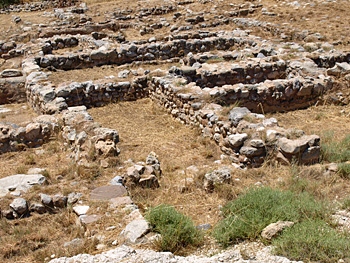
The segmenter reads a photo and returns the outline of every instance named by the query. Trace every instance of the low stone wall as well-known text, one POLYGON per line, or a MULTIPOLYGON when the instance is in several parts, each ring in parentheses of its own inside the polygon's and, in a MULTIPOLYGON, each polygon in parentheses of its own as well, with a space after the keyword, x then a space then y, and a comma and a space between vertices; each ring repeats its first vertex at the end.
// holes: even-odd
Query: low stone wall
POLYGON ((51 39, 46 40, 44 44, 41 49, 44 54, 51 54, 53 49, 54 50, 68 48, 77 46, 78 44, 79 46, 79 40, 77 37, 71 36, 69 36, 65 38, 58 37, 51 39))
POLYGON ((55 6, 57 6, 58 1, 42 1, 40 2, 33 2, 27 3, 20 5, 10 5, 6 7, 0 9, 0 14, 5 14, 11 12, 17 12, 15 13, 22 12, 29 12, 45 10, 46 9, 55 6))
POLYGON ((192 67, 187 67, 179 68, 173 67, 170 72, 185 77, 188 82, 194 82, 202 88, 208 88, 219 87, 225 85, 232 85, 240 83, 245 84, 250 84, 259 83, 267 80, 284 79, 286 76, 287 63, 282 60, 275 62, 267 62, 262 60, 260 61, 243 61, 233 64, 231 63, 201 64, 199 69, 192 67))
MULTIPOLYGON (((38 83, 34 81, 31 83, 27 82, 27 97, 28 101, 36 111, 45 114, 52 114, 57 113, 72 106, 79 106, 84 105, 88 107, 99 107, 114 102, 127 100, 128 101, 136 100, 147 96, 147 80, 145 77, 141 77, 129 82, 119 82, 97 83, 90 81, 80 83, 74 82, 68 85, 62 85, 58 87, 54 87, 49 83, 38 83)), ((36 75, 41 78, 41 74, 36 75)))
POLYGON ((337 52, 333 54, 322 55, 310 56, 311 59, 320 67, 325 68, 329 68, 334 67, 336 63, 338 63, 345 62, 350 63, 350 52, 340 53, 342 52, 337 52))
MULTIPOLYGON (((162 106, 166 108, 168 112, 182 123, 194 126, 199 126, 203 134, 215 140, 223 152, 227 154, 234 163, 252 167, 260 166, 268 155, 284 163, 290 163, 294 160, 304 164, 317 163, 320 155, 319 137, 315 135, 307 136, 301 131, 287 130, 278 126, 277 120, 273 118, 267 119, 264 115, 253 113, 246 108, 233 108, 228 115, 220 104, 206 103, 203 98, 210 96, 210 91, 206 91, 197 86, 187 87, 178 87, 173 84, 173 78, 168 79, 164 78, 153 78, 150 87, 150 97, 162 106), (296 140, 286 139, 296 134, 296 140)), ((245 102, 249 102, 250 92, 256 95, 258 94, 246 88, 245 92, 246 100, 239 104, 245 106, 245 102)), ((275 97, 273 92, 264 93, 270 95, 270 100, 273 100, 278 106, 278 98, 275 97)), ((278 92, 279 85, 266 87, 269 91, 275 88, 275 92, 278 92)), ((263 102, 267 97, 260 97, 263 102)), ((298 96, 296 91, 293 96, 298 96)), ((238 94, 242 94, 241 90, 238 94)))
POLYGON ((12 151, 19 151, 29 147, 29 148, 41 146, 43 144, 47 142, 54 133, 58 131, 57 121, 55 117, 50 116, 46 116, 42 115, 34 119, 33 123, 29 123, 26 127, 20 127, 14 124, 0 123, 0 153, 12 151))
POLYGON ((97 50, 93 50, 88 53, 72 54, 61 56, 48 55, 40 57, 36 57, 36 61, 39 66, 43 68, 52 67, 65 70, 86 68, 108 64, 115 64, 119 65, 136 61, 166 60, 176 57, 180 57, 190 53, 195 53, 208 51, 213 49, 222 50, 227 50, 232 47, 237 45, 238 46, 245 44, 254 44, 253 40, 248 41, 244 38, 236 37, 231 34, 222 34, 221 36, 204 38, 204 39, 175 40, 166 42, 154 43, 149 43, 140 45, 134 44, 121 44, 118 51, 115 49, 108 50, 104 46, 97 50))

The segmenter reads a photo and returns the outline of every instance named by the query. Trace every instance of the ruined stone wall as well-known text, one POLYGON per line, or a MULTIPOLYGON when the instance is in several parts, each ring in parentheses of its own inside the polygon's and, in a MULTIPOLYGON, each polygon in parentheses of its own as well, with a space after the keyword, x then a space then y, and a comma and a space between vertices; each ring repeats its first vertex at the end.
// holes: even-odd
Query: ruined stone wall
POLYGON ((132 81, 118 82, 94 82, 90 81, 79 83, 75 82, 68 84, 63 84, 56 87, 48 81, 48 77, 37 65, 34 59, 26 59, 23 64, 23 71, 28 73, 26 80, 26 89, 27 99, 29 103, 35 110, 37 112, 44 114, 51 114, 59 112, 69 107, 85 105, 87 107, 103 106, 109 103, 128 100, 129 101, 139 99, 147 96, 147 77, 142 77, 136 78, 132 81))
POLYGON ((0 79, 0 104, 21 103, 26 102, 25 78, 25 77, 21 76, 22 77, 1 78, 0 79))
MULTIPOLYGON (((250 112, 245 106, 252 104, 250 97, 255 97, 260 95, 255 90, 247 89, 242 93, 242 89, 237 93, 237 97, 241 96, 241 100, 234 100, 240 102, 240 106, 244 106, 244 108, 234 108, 229 113, 220 105, 213 103, 207 103, 202 99, 210 97, 198 87, 194 86, 190 87, 178 87, 174 85, 171 78, 167 79, 163 78, 154 78, 150 84, 150 97, 164 107, 165 107, 170 114, 184 124, 201 127, 203 135, 210 137, 219 145, 222 151, 228 155, 233 162, 245 166, 255 167, 261 165, 268 154, 283 162, 290 163, 294 160, 304 164, 317 163, 320 155, 319 137, 314 135, 307 136, 301 131, 297 131, 298 135, 298 139, 292 140, 288 139, 294 131, 288 131, 278 126, 277 120, 273 118, 268 119, 263 115, 250 112)), ((265 88, 267 92, 262 92, 260 100, 263 102, 269 99, 274 102, 275 108, 277 107, 279 98, 273 95, 278 92, 280 85, 271 85, 265 88)), ((289 95, 297 98, 303 94, 302 85, 298 86, 296 84, 293 88, 300 89, 289 95)), ((260 103, 256 102, 254 109, 259 109, 260 103)), ((233 88, 232 92, 238 91, 233 88)))
POLYGON ((62 56, 49 55, 38 57, 36 57, 36 62, 41 68, 52 67, 65 70, 86 68, 108 64, 115 64, 119 65, 136 61, 165 60, 186 55, 191 52, 192 53, 203 52, 215 49, 220 50, 227 50, 234 46, 239 45, 246 44, 247 40, 239 37, 235 37, 231 35, 223 35, 216 37, 210 37, 202 39, 191 39, 187 40, 183 39, 178 39, 166 42, 141 44, 142 45, 132 44, 121 44, 118 51, 115 49, 107 50, 103 47, 97 50, 93 50, 87 53, 73 54, 62 56))

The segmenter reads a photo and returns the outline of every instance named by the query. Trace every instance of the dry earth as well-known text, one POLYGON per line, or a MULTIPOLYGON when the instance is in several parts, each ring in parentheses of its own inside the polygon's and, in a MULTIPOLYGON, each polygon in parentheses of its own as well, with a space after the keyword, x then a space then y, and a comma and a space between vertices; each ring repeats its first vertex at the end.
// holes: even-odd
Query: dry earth
MULTIPOLYGON (((119 233, 125 226, 123 219, 125 211, 113 215, 105 202, 92 202, 88 197, 91 190, 98 186, 107 184, 112 178, 125 172, 130 159, 136 162, 143 161, 151 151, 157 152, 163 172, 159 188, 155 189, 130 188, 130 196, 143 213, 150 207, 164 203, 173 205, 179 210, 193 219, 196 224, 208 224, 215 225, 220 219, 220 206, 236 197, 246 188, 259 184, 287 189, 298 186, 298 182, 305 179, 307 183, 299 184, 320 199, 328 199, 338 203, 350 196, 350 182, 336 174, 326 177, 320 164, 307 167, 283 166, 274 162, 267 162, 260 168, 244 170, 232 170, 232 184, 221 186, 210 194, 204 192, 201 182, 205 173, 213 170, 218 167, 232 165, 228 160, 221 160, 221 151, 213 141, 202 137, 198 129, 184 125, 174 119, 158 105, 148 98, 130 102, 118 102, 103 107, 88 109, 94 120, 103 126, 117 130, 120 137, 119 147, 122 153, 109 161, 109 166, 104 168, 97 162, 88 168, 76 165, 68 156, 67 149, 59 135, 40 147, 19 152, 4 153, 0 155, 0 178, 19 173, 25 173, 30 168, 41 167, 47 170, 49 184, 41 187, 36 187, 22 196, 31 200, 39 200, 39 193, 55 194, 60 193, 67 194, 73 191, 83 193, 82 203, 91 205, 91 211, 103 215, 102 219, 85 228, 74 222, 78 219, 70 207, 56 214, 34 215, 28 218, 10 221, 0 218, 0 262, 44 262, 53 257, 68 256, 80 253, 95 253, 114 247, 113 241, 119 241, 119 233), (185 192, 179 192, 179 182, 191 175, 191 166, 196 166, 199 170, 194 173, 195 183, 185 192), (75 238, 83 238, 85 243, 73 250, 62 245, 75 238), (96 250, 97 242, 106 245, 96 250), (111 226, 115 226, 113 230, 106 230, 111 226)), ((270 32, 261 27, 246 28, 254 34, 277 43, 294 42, 304 45, 306 41, 298 39, 301 32, 318 33, 323 36, 320 40, 310 39, 308 41, 327 42, 335 45, 335 49, 346 50, 350 48, 350 18, 348 11, 349 2, 344 0, 330 1, 267 1, 200 1, 194 0, 185 5, 178 5, 179 11, 187 10, 209 14, 206 22, 215 21, 222 12, 234 11, 251 3, 262 5, 270 15, 263 15, 262 9, 243 17, 272 23, 270 32), (274 27, 279 28, 280 33, 274 33, 274 27), (286 39, 281 39, 281 33, 286 33, 286 39)), ((349 133, 350 105, 330 105, 326 99, 306 109, 289 112, 268 114, 268 116, 277 118, 281 126, 288 128, 302 129, 308 134, 318 134, 322 138, 326 131, 334 132, 334 141, 339 141, 349 133)), ((80 70, 50 72, 49 79, 55 84, 103 79, 112 76, 116 79, 119 71, 126 68, 133 70, 146 69, 169 69, 172 65, 167 63, 159 65, 130 65, 116 66, 108 65, 80 70)), ((177 5, 177 1, 106 1, 87 0, 89 9, 86 14, 95 22, 106 21, 111 14, 120 10, 137 10, 141 8, 169 5, 177 5)), ((44 15, 45 11, 0 14, 0 31, 2 40, 8 40, 15 34, 23 33, 23 26, 33 24, 47 24, 55 20, 54 16, 44 15), (20 16, 23 24, 12 23, 12 15, 20 16)), ((15 123, 23 127, 37 115, 27 104, 0 105, 0 121, 15 123), (10 109, 10 112, 1 112, 2 108, 10 109)), ((162 37, 170 33, 167 27, 157 30, 152 34, 140 35, 139 30, 132 27, 121 31, 128 41, 162 37)), ((205 244, 198 250, 191 248, 179 252, 183 254, 204 254, 220 248, 210 237, 206 237, 205 244)), ((7 68, 20 68, 21 58, 13 58, 5 60, 0 59, 0 71, 7 68)), ((229 24, 216 26, 210 31, 233 30, 236 25, 229 24)), ((343 92, 344 96, 348 96, 348 83, 340 81, 337 92, 343 92)), ((4 209, 14 197, 9 195, 1 199, 0 208, 4 209)), ((172 21, 173 13, 161 15, 167 20, 172 21)), ((184 17, 175 21, 178 26, 184 24, 184 17)), ((145 17, 144 22, 151 23, 157 19, 145 17)), ((31 42, 29 35, 23 42, 31 42)), ((33 40, 36 36, 36 32, 31 32, 33 40)))

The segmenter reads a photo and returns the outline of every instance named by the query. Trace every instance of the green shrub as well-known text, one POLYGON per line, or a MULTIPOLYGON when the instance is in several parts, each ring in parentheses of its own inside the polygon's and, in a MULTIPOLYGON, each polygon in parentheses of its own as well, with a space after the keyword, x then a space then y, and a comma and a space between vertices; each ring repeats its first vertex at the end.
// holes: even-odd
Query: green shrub
POLYGON ((164 204, 150 209, 146 214, 146 218, 152 227, 153 231, 160 233, 161 237, 156 243, 158 249, 162 251, 166 251, 175 252, 184 247, 188 245, 199 245, 201 242, 203 237, 201 232, 197 230, 190 218, 176 211, 174 207, 164 204))
POLYGON ((306 220, 283 231, 283 235, 281 235, 277 238, 273 240, 274 252, 279 255, 285 256, 293 260, 314 261, 327 263, 336 262, 340 259, 350 258, 350 237, 334 229, 322 220, 306 220))
POLYGON ((331 131, 327 131, 322 135, 321 146, 322 159, 323 161, 334 162, 345 162, 349 160, 350 160, 350 134, 348 135, 342 140, 340 142, 334 141, 334 133, 331 131))
POLYGON ((317 218, 322 219, 327 217, 325 205, 315 201, 308 193, 294 193, 290 191, 284 191, 276 190, 267 187, 253 188, 249 190, 243 195, 225 205, 222 210, 224 218, 213 230, 213 235, 224 247, 236 242, 247 239, 253 240, 259 237, 262 230, 268 225, 276 222, 280 220, 287 221, 299 222, 305 219, 312 218, 317 218))

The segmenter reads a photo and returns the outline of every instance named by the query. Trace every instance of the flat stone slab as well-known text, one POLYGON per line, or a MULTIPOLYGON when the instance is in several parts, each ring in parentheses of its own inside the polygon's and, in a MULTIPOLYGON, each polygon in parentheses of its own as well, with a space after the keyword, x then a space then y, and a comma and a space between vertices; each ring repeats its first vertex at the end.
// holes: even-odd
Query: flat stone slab
POLYGON ((90 199, 97 200, 111 200, 109 199, 125 196, 127 193, 127 191, 124 186, 116 185, 108 185, 106 186, 102 186, 94 189, 90 194, 90 199))
POLYGON ((7 69, 3 70, 0 74, 0 75, 3 79, 4 78, 19 77, 24 75, 23 74, 21 70, 13 69, 7 69))
POLYGON ((128 241, 132 243, 136 243, 139 238, 140 238, 149 232, 150 228, 148 223, 146 220, 142 219, 136 219, 138 220, 134 220, 128 224, 125 228, 121 233, 122 236, 128 241))
POLYGON ((8 176, 4 178, 0 179, 0 197, 5 196, 8 192, 13 191, 21 191, 25 192, 29 189, 35 185, 41 185, 45 183, 46 179, 43 175, 39 174, 15 174, 17 175, 8 176))
POLYGON ((88 211, 90 207, 86 205, 78 205, 73 207, 73 211, 79 216, 83 215, 87 215, 86 214, 88 211))
POLYGON ((86 225, 89 224, 93 223, 99 220, 102 217, 99 215, 83 215, 79 216, 79 219, 81 223, 86 225))
POLYGON ((112 208, 113 209, 121 206, 133 204, 133 203, 132 199, 128 196, 121 196, 123 197, 118 197, 110 199, 110 208, 112 208))

